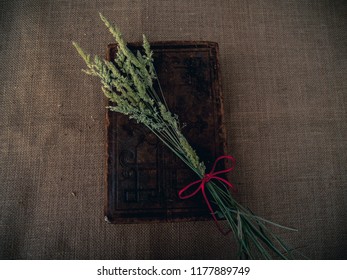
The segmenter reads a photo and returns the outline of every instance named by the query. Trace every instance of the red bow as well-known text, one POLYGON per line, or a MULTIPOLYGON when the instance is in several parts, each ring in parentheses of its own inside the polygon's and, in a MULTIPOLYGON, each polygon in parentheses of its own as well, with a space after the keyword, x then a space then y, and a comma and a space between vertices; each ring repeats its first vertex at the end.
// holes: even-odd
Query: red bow
POLYGON ((218 228, 222 233, 226 235, 229 231, 227 232, 223 231, 220 227, 218 223, 218 221, 210 203, 205 192, 205 184, 211 180, 213 179, 218 180, 222 182, 230 188, 234 188, 234 186, 229 182, 223 178, 222 178, 218 176, 217 175, 229 172, 234 169, 235 165, 235 159, 231 156, 221 156, 216 159, 210 173, 203 175, 205 176, 201 179, 193 182, 188 185, 180 190, 178 194, 180 199, 187 199, 192 197, 198 193, 201 190, 203 196, 207 205, 216 224, 218 228), (214 172, 217 162, 223 159, 226 159, 231 160, 232 164, 233 165, 229 168, 220 171, 214 172), (196 184, 199 184, 199 187, 191 193, 186 195, 182 194, 196 184))

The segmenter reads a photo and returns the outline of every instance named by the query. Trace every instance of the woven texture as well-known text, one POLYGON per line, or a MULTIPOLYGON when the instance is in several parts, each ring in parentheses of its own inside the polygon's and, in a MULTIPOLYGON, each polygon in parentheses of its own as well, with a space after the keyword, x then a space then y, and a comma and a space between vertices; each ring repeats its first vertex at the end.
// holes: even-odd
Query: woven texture
POLYGON ((228 136, 229 153, 237 158, 237 167, 231 179, 239 188, 238 199, 262 217, 296 228, 298 232, 275 231, 310 259, 345 259, 347 250, 347 191, 347 114, 346 109, 347 71, 346 1, 207 1, 62 1, 13 1, 0 1, 0 77, 1 81, 0 110, 0 259, 231 259, 236 257, 235 246, 231 236, 222 236, 211 221, 202 222, 116 225, 108 225, 103 221, 105 152, 105 102, 100 90, 99 81, 84 75, 79 69, 85 67, 70 43, 73 39, 90 52, 102 55, 112 39, 98 17, 98 11, 117 24, 128 41, 140 41, 144 32, 151 41, 178 40, 206 40, 219 42, 226 125, 228 136))

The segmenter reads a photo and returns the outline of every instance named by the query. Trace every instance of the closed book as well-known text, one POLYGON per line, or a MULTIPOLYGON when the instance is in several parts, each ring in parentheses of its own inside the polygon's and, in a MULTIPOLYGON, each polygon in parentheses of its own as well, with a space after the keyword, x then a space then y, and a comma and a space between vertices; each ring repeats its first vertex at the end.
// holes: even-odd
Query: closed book
MULTIPOLYGON (((195 173, 188 167, 152 133, 145 126, 118 113, 108 111, 106 116, 107 122, 106 192, 105 219, 110 223, 134 223, 149 222, 203 220, 212 218, 201 193, 189 199, 183 200, 178 197, 178 191, 190 183, 199 179, 195 173)), ((158 93, 163 92, 170 111, 178 116, 183 134, 209 170, 217 157, 226 154, 226 140, 223 119, 223 107, 218 57, 218 44, 213 42, 158 42, 151 44, 158 79, 155 86, 158 93)), ((113 61, 117 51, 117 45, 112 44, 108 46, 107 59, 113 61)), ((141 44, 128 44, 131 50, 141 50, 141 44)), ((223 162, 219 168, 225 167, 223 162)))

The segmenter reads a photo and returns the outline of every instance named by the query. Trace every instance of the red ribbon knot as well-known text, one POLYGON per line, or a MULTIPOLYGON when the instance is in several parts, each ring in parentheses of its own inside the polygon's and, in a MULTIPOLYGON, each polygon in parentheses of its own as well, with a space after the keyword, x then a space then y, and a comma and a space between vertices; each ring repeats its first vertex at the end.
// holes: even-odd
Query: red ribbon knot
POLYGON ((226 232, 222 230, 218 222, 217 218, 209 201, 206 194, 205 189, 205 184, 209 182, 210 180, 214 179, 220 181, 230 188, 234 189, 233 185, 225 179, 216 175, 227 173, 234 169, 235 165, 235 159, 231 156, 219 156, 215 161, 210 173, 205 174, 203 178, 193 182, 181 189, 178 194, 180 199, 187 199, 192 197, 196 195, 200 190, 202 194, 207 205, 216 224, 218 228, 222 233, 226 235, 229 231, 226 232), (219 161, 225 159, 229 160, 233 163, 230 168, 225 169, 215 172, 216 165, 219 161), (184 193, 192 187, 199 184, 199 185, 194 191, 189 194, 184 195, 184 193))
POLYGON ((207 174, 203 177, 202 181, 205 183, 209 182, 212 178, 212 176, 209 172, 209 174, 207 174))

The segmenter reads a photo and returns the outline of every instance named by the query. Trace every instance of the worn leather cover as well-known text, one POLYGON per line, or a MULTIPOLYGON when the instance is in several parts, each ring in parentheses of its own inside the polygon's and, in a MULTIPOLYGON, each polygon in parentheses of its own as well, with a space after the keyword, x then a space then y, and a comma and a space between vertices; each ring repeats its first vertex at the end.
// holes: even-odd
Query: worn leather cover
MULTIPOLYGON (((187 167, 143 125, 129 120, 127 116, 112 112, 107 112, 107 167, 106 171, 107 197, 105 213, 107 221, 111 223, 132 223, 156 221, 200 220, 211 217, 201 195, 187 200, 182 200, 177 197, 179 189, 199 178, 187 167)), ((226 146, 225 133, 223 123, 223 111, 218 62, 218 44, 211 42, 161 42, 152 44, 155 64, 160 84, 171 111, 179 116, 183 133, 209 169, 216 157, 225 154, 226 146)), ((113 44, 108 47, 107 59, 113 61, 118 46, 113 44)), ((131 44, 130 48, 139 49, 139 44, 131 44)))

